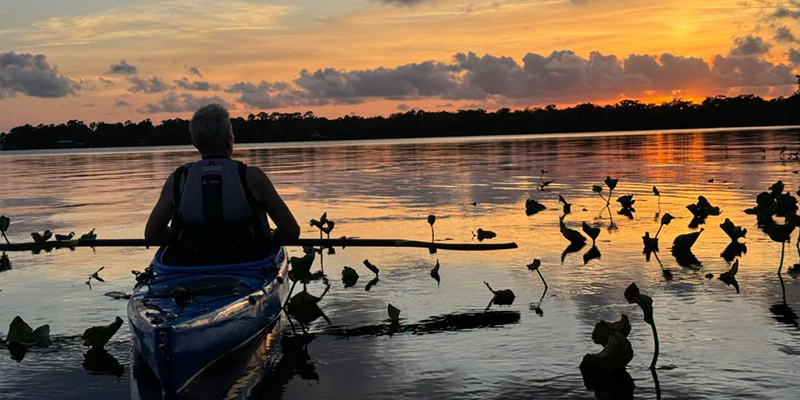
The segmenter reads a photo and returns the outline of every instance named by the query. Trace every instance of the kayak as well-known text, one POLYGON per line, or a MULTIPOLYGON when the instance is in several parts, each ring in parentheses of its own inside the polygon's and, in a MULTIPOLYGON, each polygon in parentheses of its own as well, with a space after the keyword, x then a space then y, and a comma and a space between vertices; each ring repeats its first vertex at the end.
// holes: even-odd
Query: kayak
POLYGON ((128 304, 128 316, 136 348, 158 379, 164 392, 168 394, 177 394, 217 360, 245 345, 260 335, 280 317, 281 308, 288 293, 288 262, 285 248, 279 246, 265 258, 250 262, 222 265, 177 266, 163 263, 164 247, 156 252, 149 272, 139 278, 128 304))

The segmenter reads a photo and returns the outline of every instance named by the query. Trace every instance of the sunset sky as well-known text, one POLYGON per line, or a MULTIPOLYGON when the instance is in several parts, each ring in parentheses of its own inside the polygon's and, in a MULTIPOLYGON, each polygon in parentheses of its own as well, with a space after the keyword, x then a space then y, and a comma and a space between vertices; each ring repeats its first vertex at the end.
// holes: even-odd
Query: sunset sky
POLYGON ((584 102, 608 103, 627 98, 658 102, 678 97, 696 100, 710 95, 751 93, 768 97, 790 94, 796 87, 794 75, 800 72, 800 0, 765 1, 707 0, 294 0, 239 0, 235 1, 183 0, 5 0, 0 3, 0 132, 21 124, 57 123, 76 118, 85 121, 115 121, 188 117, 195 108, 212 101, 226 104, 235 116, 264 111, 311 111, 324 116, 389 114, 413 108, 428 110, 568 105, 584 102))

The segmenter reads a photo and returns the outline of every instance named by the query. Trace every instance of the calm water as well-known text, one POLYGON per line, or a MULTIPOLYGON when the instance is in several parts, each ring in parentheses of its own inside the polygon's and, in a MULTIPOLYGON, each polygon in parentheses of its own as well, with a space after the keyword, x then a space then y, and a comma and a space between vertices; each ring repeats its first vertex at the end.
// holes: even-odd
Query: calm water
MULTIPOLYGON (((320 319, 311 323, 312 337, 298 338, 286 322, 240 362, 219 372, 212 385, 221 397, 306 399, 487 398, 593 398, 596 394, 585 388, 578 366, 584 353, 602 350, 590 340, 593 326, 599 319, 617 320, 622 312, 631 316, 633 330, 629 337, 636 354, 628 369, 638 398, 656 398, 656 390, 649 366, 653 349, 651 333, 638 307, 626 303, 622 291, 632 281, 653 298, 661 345, 658 377, 663 398, 796 398, 800 363, 800 331, 797 321, 769 311, 781 302, 781 288, 776 273, 781 248, 755 227, 755 217, 743 214, 759 193, 780 178, 794 193, 800 184, 800 162, 779 160, 780 146, 800 147, 798 130, 766 130, 734 133, 700 132, 608 136, 405 141, 346 145, 240 148, 234 156, 265 169, 303 226, 303 237, 319 235, 305 222, 325 212, 337 223, 333 236, 429 238, 428 213, 437 214, 436 239, 470 242, 477 227, 498 232, 495 241, 516 241, 520 249, 481 253, 441 252, 431 255, 424 249, 339 249, 322 259, 332 287, 321 305, 332 324, 320 319), (681 268, 667 250, 675 235, 690 232, 687 206, 701 193, 722 209, 722 216, 710 217, 693 252, 702 263, 701 270, 681 268), (584 263, 586 248, 561 256, 568 243, 558 232, 559 193, 574 205, 565 222, 578 230, 582 220, 604 228, 596 244, 602 256, 584 263), (730 267, 720 255, 729 241, 718 226, 726 217, 749 229, 738 275, 741 294, 706 273, 717 275, 730 267), (615 230, 609 231, 609 213, 600 214, 605 203, 590 189, 609 175, 621 179, 615 194, 635 194, 634 219, 612 212, 615 230), (660 260, 675 276, 666 282, 656 260, 645 262, 640 237, 657 229, 658 204, 650 189, 655 184, 662 193, 660 209, 678 218, 662 232, 660 260), (492 296, 482 281, 486 280, 496 289, 511 288, 518 296, 512 306, 491 306, 491 314, 482 314, 492 296), (385 334, 387 302, 402 309, 402 330, 391 336, 385 334), (380 283, 365 291, 370 274, 361 262, 367 258, 382 269, 380 283), (356 286, 344 289, 340 270, 347 264, 362 274, 356 286), (544 297, 541 279, 524 266, 539 257, 549 289, 544 297), (549 208, 537 215, 525 216, 525 199, 535 198, 549 208), (544 191, 536 190, 541 168, 555 181, 544 191), (439 259, 441 283, 438 287, 428 272, 439 259)), ((125 371, 120 376, 86 372, 80 334, 89 326, 107 324, 126 313, 126 302, 102 296, 106 291, 130 291, 134 281, 130 271, 146 268, 153 249, 81 249, 40 254, 12 253, 13 269, 0 274, 0 337, 16 314, 35 326, 48 322, 55 342, 47 349, 32 349, 21 362, 13 360, 5 348, 0 348, 0 398, 102 398, 149 397, 146 374, 134 367, 131 336, 126 324, 107 347, 125 371), (85 286, 86 277, 102 265, 106 282, 85 286)), ((0 214, 12 216, 11 241, 27 241, 32 230, 83 233, 96 227, 100 238, 139 237, 165 177, 178 165, 196 158, 190 150, 153 149, 63 154, 36 153, 0 155, 2 190, 0 214)), ((784 273, 788 307, 800 311, 800 281, 784 273)), ((787 248, 786 265, 799 262, 794 240, 787 248)), ((318 295, 324 290, 324 281, 315 281, 308 290, 318 295)))

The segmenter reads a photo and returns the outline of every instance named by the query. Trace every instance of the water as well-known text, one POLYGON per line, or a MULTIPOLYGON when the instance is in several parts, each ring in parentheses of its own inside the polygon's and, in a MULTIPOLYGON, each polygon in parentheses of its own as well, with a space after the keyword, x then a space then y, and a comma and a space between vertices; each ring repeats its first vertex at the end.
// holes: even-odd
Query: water
MULTIPOLYGON (((332 236, 389 237, 429 240, 428 213, 437 214, 436 239, 470 242, 477 227, 496 231, 496 241, 516 241, 520 249, 483 253, 441 252, 433 255, 422 249, 339 249, 322 259, 332 287, 321 304, 332 324, 320 319, 309 325, 313 335, 305 339, 293 335, 286 321, 235 369, 219 371, 216 394, 229 398, 341 399, 452 398, 593 398, 596 394, 586 389, 578 366, 584 354, 602 350, 590 340, 594 324, 601 319, 617 320, 622 312, 630 316, 634 328, 629 337, 636 354, 628 369, 638 398, 656 398, 655 385, 648 367, 654 350, 650 329, 642 320, 641 310, 625 301, 623 291, 632 281, 653 298, 661 345, 658 377, 663 398, 795 398, 800 362, 799 322, 772 313, 783 303, 776 273, 781 248, 756 227, 755 217, 743 213, 758 193, 781 178, 794 193, 800 183, 800 162, 779 160, 778 148, 800 146, 798 130, 768 130, 743 132, 689 132, 642 134, 385 141, 338 145, 262 145, 237 149, 235 156, 266 171, 301 223, 305 238, 319 235, 307 222, 325 212, 337 224, 332 236), (687 206, 701 193, 722 210, 722 216, 710 217, 693 252, 702 263, 701 270, 681 268, 667 250, 676 235, 690 232, 687 206), (558 233, 559 193, 574 205, 565 222, 578 230, 582 220, 603 227, 597 245, 602 257, 583 263, 590 246, 560 258, 568 242, 558 233), (749 229, 737 279, 742 293, 705 274, 717 275, 730 267, 719 255, 729 242, 718 226, 726 217, 749 229), (621 179, 615 194, 635 194, 634 219, 611 213, 617 229, 609 232, 609 213, 600 214, 605 203, 590 189, 609 175, 621 179), (675 276, 666 282, 655 259, 647 263, 642 252, 641 235, 657 230, 658 201, 651 191, 653 184, 662 192, 660 209, 678 218, 662 231, 660 260, 675 276), (482 314, 492 297, 483 280, 497 289, 511 288, 517 296, 512 306, 491 306, 491 314, 482 314), (401 331, 387 336, 387 302, 401 308, 401 331), (347 264, 362 276, 354 287, 344 289, 340 271, 347 264), (371 274, 361 263, 366 258, 381 268, 380 283, 364 291, 371 274), (539 257, 549 289, 544 297, 541 279, 524 266, 539 257), (535 215, 525 216, 525 199, 534 197, 549 208, 535 215), (541 168, 555 181, 544 191, 537 190, 541 168), (438 287, 428 272, 439 259, 441 283, 438 287)), ((131 336, 126 324, 107 347, 125 371, 120 376, 86 372, 80 334, 89 326, 107 324, 125 313, 126 302, 102 296, 107 291, 130 291, 134 281, 130 271, 146 268, 154 250, 101 248, 38 254, 10 253, 14 269, 0 273, 0 332, 18 314, 35 327, 48 322, 55 342, 47 349, 32 349, 19 363, 0 347, 0 398, 118 398, 148 396, 142 372, 134 374, 131 336), (87 276, 102 266, 105 283, 85 284, 87 276)), ((115 151, 4 153, 0 156, 0 173, 3 177, 0 214, 12 216, 11 241, 26 241, 33 230, 83 233, 95 227, 101 238, 141 237, 147 217, 166 176, 180 164, 196 158, 190 149, 124 149, 115 151)), ((800 311, 800 282, 784 273, 788 307, 800 311)), ((799 262, 794 241, 787 247, 786 266, 799 262)), ((325 283, 316 280, 308 289, 319 296, 325 283)))

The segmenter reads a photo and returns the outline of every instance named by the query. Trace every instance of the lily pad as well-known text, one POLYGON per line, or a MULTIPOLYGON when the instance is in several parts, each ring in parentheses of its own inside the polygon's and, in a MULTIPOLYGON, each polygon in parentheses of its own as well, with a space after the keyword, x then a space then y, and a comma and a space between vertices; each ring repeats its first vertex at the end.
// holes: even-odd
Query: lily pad
POLYGON ((586 242, 586 238, 577 231, 569 228, 564 224, 563 219, 560 219, 560 231, 563 237, 565 238, 573 244, 582 244, 586 242))
POLYGON ((10 225, 10 218, 4 215, 0 216, 0 232, 4 232, 7 231, 10 225))
POLYGON ((114 322, 106 326, 97 326, 89 328, 83 333, 82 337, 84 341, 84 345, 89 346, 97 350, 102 349, 114 334, 119 330, 123 323, 123 319, 117 316, 114 322))
POLYGON ((598 237, 601 230, 600 228, 590 226, 584 221, 582 224, 582 228, 583 232, 587 234, 592 240, 594 242, 597 238, 598 237))
POLYGON ((432 226, 433 226, 436 220, 436 216, 432 214, 427 217, 427 219, 428 223, 432 226))
POLYGON ((673 242, 673 248, 672 248, 674 252, 686 252, 691 251, 692 247, 695 243, 704 229, 701 228, 699 231, 686 234, 680 235, 675 238, 673 242))
POLYGON ((728 235, 732 242, 736 242, 740 238, 745 237, 747 233, 747 229, 743 229, 742 227, 734 225, 734 223, 727 217, 724 222, 720 224, 720 228, 728 235))
POLYGON ((315 254, 312 250, 310 253, 306 253, 303 257, 290 257, 289 261, 292 267, 289 273, 289 277, 294 281, 307 281, 311 277, 310 270, 315 258, 315 254))
POLYGON ((624 296, 629 303, 636 303, 643 310, 645 322, 651 325, 654 325, 652 298, 646 295, 640 293, 638 286, 634 283, 631 283, 625 291, 624 296))
POLYGON ((615 331, 611 331, 602 351, 595 354, 586 354, 583 359, 581 364, 581 368, 589 368, 607 371, 624 369, 632 359, 634 354, 630 341, 625 336, 620 333, 615 331))
POLYGON ((110 297, 117 300, 124 299, 130 299, 131 295, 127 293, 118 291, 112 291, 104 293, 104 296, 110 297))
POLYGON ((342 272, 342 280, 344 284, 345 288, 351 287, 355 285, 359 278, 358 273, 352 268, 344 266, 342 272))
POLYGON ((596 344, 605 345, 607 342, 611 332, 617 332, 626 337, 628 336, 631 330, 631 325, 626 314, 622 314, 620 320, 612 323, 602 320, 596 324, 592 333, 592 339, 596 344))
POLYGON ((12 264, 7 254, 3 253, 0 257, 0 271, 6 271, 12 269, 12 264))

